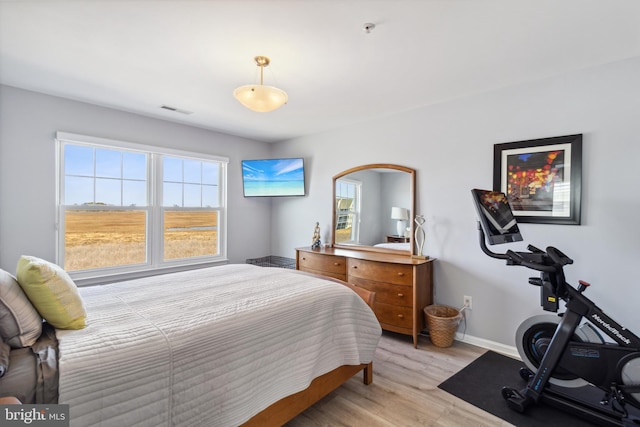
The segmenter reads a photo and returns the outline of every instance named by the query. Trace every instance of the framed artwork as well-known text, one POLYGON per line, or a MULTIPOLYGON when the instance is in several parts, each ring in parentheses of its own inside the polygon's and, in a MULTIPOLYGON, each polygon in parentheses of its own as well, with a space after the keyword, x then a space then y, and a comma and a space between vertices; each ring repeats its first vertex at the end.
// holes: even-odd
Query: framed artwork
POLYGON ((582 134, 497 144, 494 145, 494 190, 503 192, 507 195, 517 221, 521 223, 539 223, 573 225, 579 225, 581 217, 581 184, 582 134))

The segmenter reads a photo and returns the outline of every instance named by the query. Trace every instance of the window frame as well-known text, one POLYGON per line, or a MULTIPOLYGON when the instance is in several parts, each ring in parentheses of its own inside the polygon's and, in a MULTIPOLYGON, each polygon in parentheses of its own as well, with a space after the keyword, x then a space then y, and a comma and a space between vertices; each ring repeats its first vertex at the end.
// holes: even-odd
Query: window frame
POLYGON ((146 172, 148 201, 146 206, 100 206, 100 210, 142 210, 147 212, 146 225, 146 262, 140 264, 89 269, 68 272, 78 285, 85 285, 145 276, 227 263, 227 186, 228 158, 214 155, 116 140, 62 132, 57 132, 55 137, 56 153, 56 263, 64 266, 65 244, 65 210, 93 210, 92 207, 62 204, 64 197, 65 174, 64 165, 64 146, 68 144, 142 153, 147 154, 147 168, 146 172), (206 162, 215 162, 219 164, 219 207, 175 207, 163 206, 163 160, 166 156, 206 162), (168 260, 164 261, 164 212, 168 209, 209 211, 217 212, 217 220, 218 254, 209 256, 201 256, 168 260))
MULTIPOLYGON (((352 231, 349 241, 337 242, 347 244, 356 243, 359 241, 361 208, 362 202, 361 198, 362 196, 362 181, 346 178, 340 178, 336 180, 336 186, 340 183, 354 187, 354 192, 353 209, 346 214, 347 217, 351 216, 351 225, 352 231)), ((336 228, 338 224, 338 216, 339 214, 336 208, 336 228)), ((337 194, 334 203, 337 203, 337 194)))

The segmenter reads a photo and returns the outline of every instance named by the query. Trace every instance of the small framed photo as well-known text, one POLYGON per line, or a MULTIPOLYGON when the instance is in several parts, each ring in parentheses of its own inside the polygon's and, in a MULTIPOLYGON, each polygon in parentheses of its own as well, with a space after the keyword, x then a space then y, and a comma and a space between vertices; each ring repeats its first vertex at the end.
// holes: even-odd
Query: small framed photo
POLYGON ((506 193, 518 223, 539 223, 573 225, 579 225, 581 218, 581 190, 582 134, 497 144, 494 145, 494 175, 493 190, 506 193))

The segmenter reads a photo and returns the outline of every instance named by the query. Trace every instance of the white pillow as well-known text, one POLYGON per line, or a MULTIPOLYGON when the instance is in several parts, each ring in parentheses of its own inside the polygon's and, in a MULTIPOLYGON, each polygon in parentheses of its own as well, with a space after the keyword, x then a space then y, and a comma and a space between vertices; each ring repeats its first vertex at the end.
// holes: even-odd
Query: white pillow
POLYGON ((3 340, 9 345, 14 348, 26 347, 34 344, 41 334, 42 328, 42 318, 33 306, 23 291, 14 277, 6 271, 0 269, 0 334, 3 340))

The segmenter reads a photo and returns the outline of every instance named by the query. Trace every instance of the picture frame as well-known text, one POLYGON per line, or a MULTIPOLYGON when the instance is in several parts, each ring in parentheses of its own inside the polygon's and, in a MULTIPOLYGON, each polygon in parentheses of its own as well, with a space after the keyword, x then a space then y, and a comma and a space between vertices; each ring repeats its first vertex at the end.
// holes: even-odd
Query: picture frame
POLYGON ((494 169, 493 190, 504 192, 507 196, 518 223, 541 223, 548 224, 581 225, 582 134, 494 144, 494 169))

